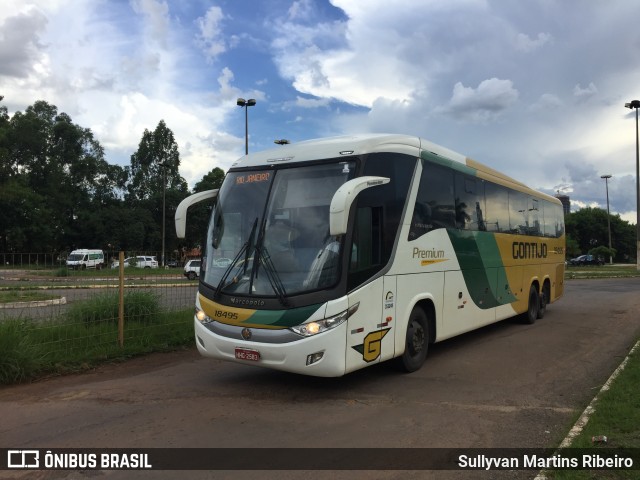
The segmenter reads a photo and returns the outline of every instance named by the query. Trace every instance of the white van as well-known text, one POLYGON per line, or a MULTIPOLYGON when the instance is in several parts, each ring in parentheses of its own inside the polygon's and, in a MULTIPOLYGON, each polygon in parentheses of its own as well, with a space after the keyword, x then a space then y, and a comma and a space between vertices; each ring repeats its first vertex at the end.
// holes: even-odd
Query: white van
POLYGON ((66 262, 67 267, 73 269, 81 269, 83 270, 89 268, 102 269, 105 265, 104 254, 102 250, 92 249, 79 249, 71 252, 66 262))

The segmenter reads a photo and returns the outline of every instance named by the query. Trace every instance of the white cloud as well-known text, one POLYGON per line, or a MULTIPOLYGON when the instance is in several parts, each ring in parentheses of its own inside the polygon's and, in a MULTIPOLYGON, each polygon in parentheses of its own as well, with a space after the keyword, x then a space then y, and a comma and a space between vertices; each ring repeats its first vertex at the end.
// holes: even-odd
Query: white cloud
POLYGON ((491 2, 487 0, 275 0, 247 9, 238 2, 178 2, 174 0, 132 0, 123 3, 100 0, 4 0, 0 15, 0 77, 4 102, 12 113, 42 98, 68 113, 76 123, 93 128, 110 161, 127 164, 145 128, 153 129, 163 117, 179 141, 185 176, 191 182, 214 167, 227 165, 243 151, 244 119, 235 104, 236 97, 259 99, 251 114, 250 140, 260 149, 271 145, 274 138, 283 136, 292 140, 351 132, 384 131, 415 134, 471 156, 532 185, 549 189, 564 182, 573 186, 572 199, 602 203, 604 194, 597 174, 612 173, 612 205, 619 211, 634 211, 633 186, 622 181, 635 175, 635 121, 622 104, 640 96, 636 80, 640 75, 640 30, 634 27, 636 5, 628 1, 613 8, 601 2, 586 3, 578 11, 564 2, 491 2))
POLYGON ((543 112, 552 110, 551 111, 559 109, 563 107, 563 102, 558 96, 553 94, 546 93, 541 95, 537 102, 531 105, 529 108, 530 111, 535 112, 541 111, 543 112))
POLYGON ((523 52, 528 53, 539 49, 552 41, 552 36, 547 33, 539 33, 535 39, 531 39, 528 35, 521 33, 516 36, 516 49, 523 52))
POLYGON ((518 99, 518 91, 514 88, 512 80, 504 80, 493 78, 481 82, 477 88, 466 87, 460 82, 456 83, 454 87, 452 96, 447 106, 444 110, 455 117, 478 122, 482 122, 492 120, 502 112, 512 106, 518 99))
POLYGON ((302 108, 314 108, 327 107, 330 103, 329 99, 306 98, 298 96, 296 98, 295 105, 302 108))
POLYGON ((168 33, 170 28, 169 13, 169 9, 168 5, 165 1, 151 0, 129 0, 134 12, 143 15, 145 19, 146 37, 157 43, 163 48, 167 48, 168 44, 168 33))
POLYGON ((311 0, 295 0, 291 5, 287 13, 287 16, 290 21, 303 20, 308 20, 312 18, 314 13, 313 6, 311 0))
POLYGON ((363 11, 358 5, 347 2, 335 2, 350 18, 348 22, 335 20, 309 24, 305 21, 310 15, 311 2, 304 2, 305 12, 302 18, 298 11, 288 19, 276 23, 274 27, 274 40, 272 44, 275 54, 275 61, 282 75, 292 81, 292 85, 300 92, 323 98, 333 98, 350 104, 370 107, 377 98, 408 99, 418 80, 409 74, 412 68, 407 69, 406 56, 400 51, 409 39, 402 39, 407 32, 398 30, 399 25, 385 24, 379 21, 374 4, 363 11))
POLYGON ((221 23, 224 17, 221 7, 213 6, 209 8, 204 16, 197 19, 196 23, 199 29, 198 44, 203 50, 208 61, 213 61, 221 54, 226 51, 226 48, 221 29, 221 23))
POLYGON ((574 88, 573 93, 575 97, 582 99, 587 99, 596 95, 599 91, 592 81, 587 87, 583 89, 579 83, 574 88))
POLYGON ((47 20, 43 13, 33 8, 25 12, 19 12, 14 16, 8 17, 0 21, 0 68, 0 76, 20 78, 25 78, 33 72, 35 64, 40 63, 42 56, 42 47, 40 36, 46 26, 47 20))

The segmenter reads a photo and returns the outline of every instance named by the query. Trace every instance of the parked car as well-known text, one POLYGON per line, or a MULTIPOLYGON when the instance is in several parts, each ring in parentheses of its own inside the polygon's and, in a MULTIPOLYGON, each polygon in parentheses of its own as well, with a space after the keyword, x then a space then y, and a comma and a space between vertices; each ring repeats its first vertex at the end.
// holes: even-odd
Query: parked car
POLYGON ((605 260, 601 257, 597 257, 592 255, 581 255, 577 257, 569 260, 569 265, 575 266, 594 265, 603 265, 605 260))
MULTIPOLYGON (((128 267, 133 266, 132 264, 139 268, 158 268, 158 262, 156 256, 138 256, 132 257, 125 258, 123 264, 125 268, 128 267)), ((111 264, 111 268, 119 268, 119 261, 116 260, 111 264)))
POLYGON ((189 260, 185 265, 184 270, 184 274, 189 280, 193 280, 199 277, 200 273, 201 260, 189 260))

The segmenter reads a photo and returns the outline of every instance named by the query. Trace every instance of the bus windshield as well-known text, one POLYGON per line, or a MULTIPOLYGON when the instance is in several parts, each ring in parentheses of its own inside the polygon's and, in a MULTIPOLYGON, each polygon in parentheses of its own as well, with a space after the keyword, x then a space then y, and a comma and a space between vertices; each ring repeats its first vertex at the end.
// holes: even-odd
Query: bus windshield
POLYGON ((329 208, 332 197, 339 187, 354 176, 355 164, 352 160, 310 166, 264 170, 229 172, 222 186, 208 226, 204 264, 203 281, 221 294, 273 297, 279 297, 285 304, 287 295, 296 294, 331 287, 338 281, 340 260, 343 245, 341 239, 329 235, 329 208))

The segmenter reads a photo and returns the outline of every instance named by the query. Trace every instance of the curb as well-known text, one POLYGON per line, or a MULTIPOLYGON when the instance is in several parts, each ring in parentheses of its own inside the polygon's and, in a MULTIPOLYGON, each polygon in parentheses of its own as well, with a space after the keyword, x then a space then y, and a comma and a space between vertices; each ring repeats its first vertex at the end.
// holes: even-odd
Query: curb
POLYGON ((55 305, 62 305, 67 304, 66 297, 62 297, 58 299, 35 301, 16 302, 10 303, 6 303, 0 304, 0 309, 24 308, 28 308, 41 307, 55 305))

